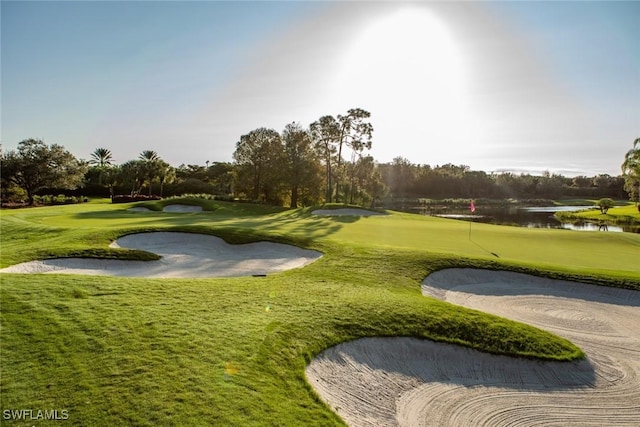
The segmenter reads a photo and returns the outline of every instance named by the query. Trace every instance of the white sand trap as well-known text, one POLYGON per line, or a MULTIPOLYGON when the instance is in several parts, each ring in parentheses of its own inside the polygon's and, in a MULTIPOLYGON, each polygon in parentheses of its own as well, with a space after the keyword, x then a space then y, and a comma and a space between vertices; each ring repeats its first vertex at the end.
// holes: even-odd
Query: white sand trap
POLYGON ((163 212, 180 213, 185 213, 202 212, 203 210, 201 206, 187 205, 175 204, 171 204, 173 205, 168 205, 163 208, 163 212))
POLYGON ((322 254, 316 251, 303 249, 294 246, 269 242, 260 242, 238 245, 232 245, 217 237, 208 235, 172 232, 154 232, 128 235, 117 240, 109 246, 132 249, 138 249, 158 254, 163 258, 156 261, 136 261, 78 258, 62 258, 21 263, 1 270, 7 273, 52 273, 162 278, 195 277, 224 277, 262 275, 302 267, 320 258, 322 254))
POLYGON ((312 215, 331 216, 369 216, 388 215, 385 213, 377 212, 364 209, 350 208, 341 208, 339 209, 319 209, 312 211, 312 215))
POLYGON ((425 279, 422 286, 423 294, 537 326, 567 338, 583 349, 588 356, 586 360, 572 363, 542 362, 492 355, 453 345, 409 338, 370 338, 344 343, 324 351, 307 367, 306 374, 309 382, 323 399, 351 426, 503 426, 508 425, 573 426, 640 425, 640 292, 539 278, 515 273, 465 269, 450 269, 434 273, 425 279))

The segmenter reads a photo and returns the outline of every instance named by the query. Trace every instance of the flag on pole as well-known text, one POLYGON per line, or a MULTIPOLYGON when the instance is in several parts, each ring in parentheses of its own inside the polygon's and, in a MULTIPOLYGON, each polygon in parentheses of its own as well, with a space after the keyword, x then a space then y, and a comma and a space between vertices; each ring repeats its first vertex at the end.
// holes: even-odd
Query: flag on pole
POLYGON ((474 213, 475 211, 475 205, 473 199, 472 199, 470 203, 470 209, 471 213, 474 213))

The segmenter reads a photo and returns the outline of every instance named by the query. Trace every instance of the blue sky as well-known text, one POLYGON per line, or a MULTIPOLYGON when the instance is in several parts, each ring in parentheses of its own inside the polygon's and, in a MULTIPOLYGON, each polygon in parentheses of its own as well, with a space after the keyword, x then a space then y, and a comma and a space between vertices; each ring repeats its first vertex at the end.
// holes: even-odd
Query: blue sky
POLYGON ((152 2, 24 2, 1 1, 2 148, 14 149, 19 141, 32 137, 63 145, 80 158, 88 159, 95 147, 110 148, 118 164, 137 157, 142 150, 153 149, 172 165, 229 161, 241 135, 263 125, 280 131, 293 120, 306 125, 326 114, 338 115, 355 106, 371 111, 374 130, 372 156, 384 163, 399 155, 420 164, 466 164, 477 170, 496 171, 559 172, 567 175, 608 173, 617 176, 624 154, 640 132, 640 2, 152 2))

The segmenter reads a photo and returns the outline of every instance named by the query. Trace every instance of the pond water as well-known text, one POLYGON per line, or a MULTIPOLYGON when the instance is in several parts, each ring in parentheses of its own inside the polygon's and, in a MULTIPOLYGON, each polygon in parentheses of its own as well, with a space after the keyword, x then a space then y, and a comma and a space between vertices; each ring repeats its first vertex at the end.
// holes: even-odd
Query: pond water
POLYGON ((602 224, 589 222, 571 223, 561 222, 554 217, 554 212, 565 211, 575 211, 587 209, 591 207, 579 206, 549 206, 545 207, 505 208, 488 207, 490 208, 477 207, 474 213, 470 214, 469 210, 463 211, 437 212, 425 213, 437 216, 464 220, 469 221, 489 223, 503 225, 509 225, 533 228, 546 228, 567 229, 581 231, 635 232, 633 233, 640 233, 640 227, 635 226, 602 224))

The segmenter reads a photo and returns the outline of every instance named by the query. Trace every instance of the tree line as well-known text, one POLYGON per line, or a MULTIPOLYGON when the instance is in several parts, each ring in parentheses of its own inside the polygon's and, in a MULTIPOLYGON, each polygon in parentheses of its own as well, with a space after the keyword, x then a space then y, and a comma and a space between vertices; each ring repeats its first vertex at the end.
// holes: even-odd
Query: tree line
POLYGON ((471 170, 468 166, 449 164, 433 166, 414 163, 400 156, 387 163, 378 163, 367 152, 372 146, 373 127, 369 121, 370 113, 357 107, 337 116, 325 115, 306 127, 294 122, 287 125, 281 132, 263 127, 257 128, 240 137, 233 153, 233 162, 207 162, 203 165, 182 165, 175 167, 164 161, 155 150, 145 150, 135 159, 116 165, 109 148, 97 148, 88 160, 79 160, 61 146, 34 139, 20 141, 17 150, 0 153, 3 203, 22 202, 33 204, 37 195, 62 193, 89 196, 143 195, 160 197, 189 194, 213 194, 218 197, 294 207, 336 202, 373 206, 395 207, 400 202, 421 198, 491 198, 495 199, 556 198, 562 197, 631 199, 638 202, 640 190, 640 138, 635 140, 632 148, 625 155, 620 177, 607 175, 567 177, 547 172, 541 175, 505 173, 489 173, 471 170))
POLYGON ((497 174, 471 170, 468 166, 449 164, 438 166, 412 164, 408 159, 397 157, 392 163, 379 165, 385 184, 389 186, 393 198, 478 198, 501 199, 509 198, 520 199, 555 199, 563 197, 589 198, 608 197, 623 199, 628 196, 624 188, 625 180, 623 176, 612 176, 605 174, 590 177, 586 176, 566 177, 559 174, 545 172, 539 176, 526 173, 518 174, 507 172, 497 174))

